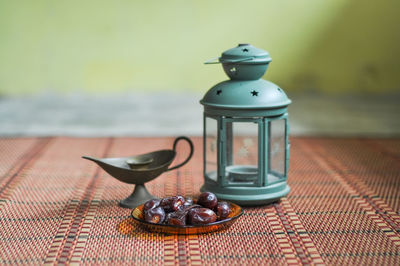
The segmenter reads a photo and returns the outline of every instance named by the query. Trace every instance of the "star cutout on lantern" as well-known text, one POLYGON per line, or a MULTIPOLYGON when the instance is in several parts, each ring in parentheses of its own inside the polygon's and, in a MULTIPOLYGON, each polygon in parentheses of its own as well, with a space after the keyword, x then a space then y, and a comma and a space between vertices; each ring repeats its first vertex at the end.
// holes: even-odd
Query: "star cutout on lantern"
POLYGON ((271 152, 271 156, 273 156, 277 155, 280 151, 280 147, 279 143, 275 143, 272 145, 271 152))
POLYGON ((212 140, 210 144, 210 150, 211 152, 215 152, 216 148, 216 140, 212 140))
POLYGON ((241 50, 244 52, 248 52, 248 50, 249 49, 245 48, 241 50))
POLYGON ((250 138, 246 138, 243 140, 243 144, 245 147, 249 147, 253 146, 254 143, 252 139, 250 138))
POLYGON ((239 157, 244 158, 248 156, 248 149, 247 151, 246 147, 241 147, 237 153, 237 157, 239 157))
POLYGON ((258 94, 259 92, 254 90, 252 91, 251 92, 252 96, 258 96, 258 94))
POLYGON ((216 94, 219 95, 222 93, 222 90, 217 90, 216 94))

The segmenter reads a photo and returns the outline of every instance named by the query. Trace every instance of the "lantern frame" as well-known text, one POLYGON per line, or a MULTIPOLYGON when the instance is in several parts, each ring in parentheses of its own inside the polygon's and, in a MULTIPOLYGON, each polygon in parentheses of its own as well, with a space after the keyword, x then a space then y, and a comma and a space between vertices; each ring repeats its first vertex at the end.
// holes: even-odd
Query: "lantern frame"
MULTIPOLYGON (((221 116, 209 115, 204 112, 203 119, 203 134, 204 140, 207 136, 207 126, 206 119, 209 118, 216 120, 217 124, 217 132, 215 132, 217 137, 217 182, 220 187, 233 186, 243 186, 243 182, 230 182, 226 178, 222 178, 226 175, 227 160, 226 156, 227 152, 227 143, 228 139, 223 137, 227 134, 226 123, 251 122, 257 123, 258 127, 257 135, 258 141, 258 160, 257 167, 258 171, 257 182, 253 184, 246 184, 246 186, 255 186, 257 187, 264 186, 287 180, 289 167, 289 153, 290 149, 289 136, 289 124, 288 113, 279 116, 273 117, 245 118, 236 118, 221 116), (271 163, 270 148, 271 144, 270 121, 284 120, 285 124, 285 128, 283 137, 285 138, 284 173, 282 174, 271 170, 271 163), (268 173, 272 173, 279 177, 280 181, 270 182, 268 179, 268 173)), ((208 176, 206 166, 207 160, 206 147, 207 143, 203 140, 203 166, 204 164, 203 171, 204 177, 212 181, 213 179, 208 176)))
MULTIPOLYGON (((203 123, 203 166, 204 184, 200 190, 214 192, 218 198, 228 200, 243 205, 260 205, 275 201, 289 193, 290 189, 287 183, 288 176, 290 147, 289 138, 289 122, 287 108, 291 102, 282 89, 275 84, 260 78, 271 61, 268 52, 262 50, 248 44, 238 44, 240 45, 223 53, 219 60, 223 65, 225 71, 231 79, 218 83, 208 91, 200 102, 204 106, 203 123), (234 135, 233 126, 241 122, 250 122, 257 123, 257 136, 252 135, 257 141, 257 165, 228 164, 228 157, 236 159, 238 154, 234 154, 233 142, 238 137, 234 135), (283 143, 284 154, 281 159, 284 164, 283 168, 278 160, 282 173, 274 172, 271 166, 272 150, 272 121, 284 120, 284 130, 278 134, 281 139, 279 143, 283 143), (212 139, 216 139, 216 168, 209 172, 208 166, 207 149, 209 133, 212 139), (209 132, 207 122, 208 118, 215 120, 214 128, 215 132, 209 132), (227 174, 228 166, 232 166, 230 170, 235 169, 227 174), (228 129, 228 124, 233 125, 232 129, 228 129), (233 132, 228 136, 227 130, 233 132), (230 137, 230 144, 226 143, 230 137), (277 180, 271 180, 273 176, 277 180), (209 173, 213 173, 212 178, 209 173)), ((244 136, 238 133, 239 138, 244 136)), ((215 157, 210 161, 214 163, 215 157)))

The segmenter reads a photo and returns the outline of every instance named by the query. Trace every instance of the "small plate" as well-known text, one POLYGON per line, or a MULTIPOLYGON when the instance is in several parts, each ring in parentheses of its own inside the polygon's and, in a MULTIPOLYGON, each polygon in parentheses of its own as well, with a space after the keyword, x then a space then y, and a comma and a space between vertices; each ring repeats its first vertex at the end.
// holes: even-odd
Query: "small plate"
POLYGON ((132 211, 131 215, 136 223, 145 229, 151 232, 171 234, 182 234, 186 235, 193 234, 199 234, 213 232, 226 229, 230 227, 243 213, 242 208, 234 203, 228 202, 231 208, 231 212, 227 218, 223 220, 204 225, 190 225, 182 226, 162 224, 156 224, 148 222, 143 219, 143 204, 137 207, 132 211))

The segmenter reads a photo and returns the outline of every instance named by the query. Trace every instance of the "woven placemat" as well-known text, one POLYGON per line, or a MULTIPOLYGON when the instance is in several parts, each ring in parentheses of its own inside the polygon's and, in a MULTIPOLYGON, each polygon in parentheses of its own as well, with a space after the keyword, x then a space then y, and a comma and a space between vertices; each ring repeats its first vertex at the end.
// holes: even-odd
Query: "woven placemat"
MULTIPOLYGON (((225 231, 202 235, 180 236, 149 233, 136 226, 129 217, 130 210, 118 207, 119 200, 129 195, 134 187, 115 180, 94 164, 81 158, 82 154, 102 157, 125 156, 143 153, 172 146, 173 138, 42 138, 0 139, 0 264, 84 263, 91 264, 191 264, 195 265, 218 264, 317 264, 400 265, 400 139, 292 138, 289 183, 292 189, 289 195, 278 203, 256 208, 245 208, 245 213, 232 227, 225 231)), ((202 184, 202 138, 193 138, 196 150, 192 161, 176 171, 167 172, 146 185, 152 194, 161 197, 179 194, 196 197, 202 184)), ((183 160, 186 152, 182 146, 176 161, 183 160)))

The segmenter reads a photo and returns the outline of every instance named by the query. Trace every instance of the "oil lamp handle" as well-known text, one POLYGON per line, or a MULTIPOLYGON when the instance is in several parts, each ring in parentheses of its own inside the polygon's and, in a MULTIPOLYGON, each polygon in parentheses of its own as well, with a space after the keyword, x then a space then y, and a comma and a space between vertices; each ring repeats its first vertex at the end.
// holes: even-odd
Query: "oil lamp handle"
POLYGON ((184 140, 189 143, 190 149, 190 153, 188 157, 187 157, 185 161, 177 165, 166 170, 166 171, 170 171, 171 170, 176 169, 184 165, 190 160, 192 156, 194 151, 194 147, 192 142, 189 138, 184 136, 180 136, 175 139, 173 146, 173 149, 176 153, 176 148, 177 144, 180 140, 184 140))

